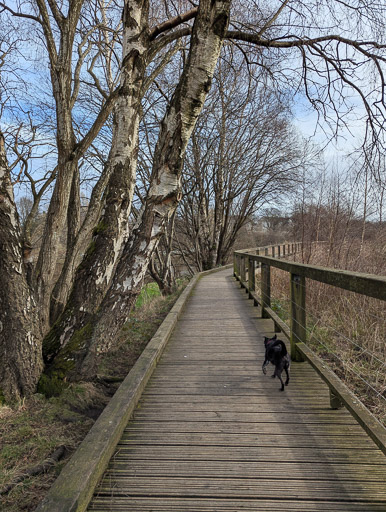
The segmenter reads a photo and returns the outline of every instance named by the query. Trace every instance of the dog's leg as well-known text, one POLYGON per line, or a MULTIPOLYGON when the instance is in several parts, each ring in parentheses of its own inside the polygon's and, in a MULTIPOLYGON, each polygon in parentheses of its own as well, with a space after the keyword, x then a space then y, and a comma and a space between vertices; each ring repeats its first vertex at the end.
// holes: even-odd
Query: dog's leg
POLYGON ((262 366, 262 370, 265 375, 266 373, 266 366, 268 366, 269 362, 269 361, 266 357, 265 359, 262 366))
POLYGON ((286 377, 285 385, 288 386, 290 378, 289 375, 288 366, 287 366, 284 368, 286 373, 287 379, 286 377))
POLYGON ((281 376, 282 370, 281 368, 276 368, 273 377, 277 376, 279 379, 281 383, 281 387, 280 391, 284 391, 284 384, 281 376))

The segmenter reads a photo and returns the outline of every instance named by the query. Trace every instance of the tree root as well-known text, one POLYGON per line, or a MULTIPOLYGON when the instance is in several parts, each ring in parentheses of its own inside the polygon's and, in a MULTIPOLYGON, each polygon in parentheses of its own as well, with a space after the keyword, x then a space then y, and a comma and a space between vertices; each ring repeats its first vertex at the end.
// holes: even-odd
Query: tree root
POLYGON ((60 445, 47 459, 45 459, 42 463, 31 468, 27 469, 20 475, 7 485, 0 489, 0 495, 6 494, 10 491, 19 483, 30 477, 38 475, 47 472, 51 468, 65 455, 66 451, 66 447, 64 445, 60 445))

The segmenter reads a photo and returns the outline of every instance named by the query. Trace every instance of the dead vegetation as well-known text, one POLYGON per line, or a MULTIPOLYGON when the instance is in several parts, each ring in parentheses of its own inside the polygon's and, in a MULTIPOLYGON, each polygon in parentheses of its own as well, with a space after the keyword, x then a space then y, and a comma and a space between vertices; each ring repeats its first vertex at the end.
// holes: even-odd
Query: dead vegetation
MULTIPOLYGON (((380 421, 386 425, 386 306, 385 302, 306 279, 306 304, 308 345, 320 356, 327 361, 329 365, 380 421)), ((386 276, 386 248, 374 241, 369 241, 363 245, 359 253, 359 245, 353 244, 338 249, 334 255, 330 256, 330 266, 386 276)), ((290 302, 289 297, 289 278, 288 273, 272 268, 271 283, 272 302, 273 307, 283 320, 289 323, 290 302)), ((308 263, 325 266, 328 256, 324 245, 319 243, 307 257, 308 263)))
POLYGON ((16 404, 0 406, 0 509, 8 512, 33 511, 41 500, 74 451, 85 436, 119 385, 125 377, 159 326, 177 298, 186 283, 180 283, 178 290, 170 296, 163 297, 152 287, 146 286, 139 299, 138 306, 132 313, 129 321, 122 329, 119 346, 101 362, 98 377, 95 382, 72 384, 58 396, 48 398, 38 393, 16 404))

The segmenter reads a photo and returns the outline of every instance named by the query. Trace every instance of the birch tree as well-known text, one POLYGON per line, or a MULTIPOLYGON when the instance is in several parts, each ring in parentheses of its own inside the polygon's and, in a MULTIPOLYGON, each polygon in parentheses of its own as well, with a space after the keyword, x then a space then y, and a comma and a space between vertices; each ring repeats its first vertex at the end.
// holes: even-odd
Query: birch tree
POLYGON ((55 372, 66 371, 67 375, 77 378, 94 375, 98 355, 108 350, 126 320, 138 294, 152 254, 162 236, 165 225, 177 206, 180 195, 180 180, 185 150, 190 136, 209 90, 214 71, 228 24, 230 2, 220 0, 213 2, 206 0, 201 2, 194 24, 189 53, 185 67, 162 123, 155 153, 149 192, 132 232, 124 247, 113 277, 111 285, 96 314, 87 316, 78 327, 68 342, 55 357, 51 369, 55 372), (78 346, 76 351, 72 345, 75 340, 78 346))

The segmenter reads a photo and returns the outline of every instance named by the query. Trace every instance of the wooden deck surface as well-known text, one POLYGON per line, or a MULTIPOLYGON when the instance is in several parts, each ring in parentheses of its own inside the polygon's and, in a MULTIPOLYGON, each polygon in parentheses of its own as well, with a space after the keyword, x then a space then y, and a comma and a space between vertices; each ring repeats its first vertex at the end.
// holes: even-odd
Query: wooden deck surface
POLYGON ((232 278, 230 269, 206 276, 200 280, 190 299, 165 352, 149 383, 133 418, 129 423, 106 472, 89 507, 90 511, 182 512, 297 511, 386 511, 386 458, 345 409, 336 411, 330 410, 328 389, 307 363, 292 363, 290 384, 283 393, 279 391, 280 382, 262 374, 261 367, 264 357, 263 336, 272 334, 273 322, 259 318, 259 312, 232 278))

